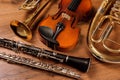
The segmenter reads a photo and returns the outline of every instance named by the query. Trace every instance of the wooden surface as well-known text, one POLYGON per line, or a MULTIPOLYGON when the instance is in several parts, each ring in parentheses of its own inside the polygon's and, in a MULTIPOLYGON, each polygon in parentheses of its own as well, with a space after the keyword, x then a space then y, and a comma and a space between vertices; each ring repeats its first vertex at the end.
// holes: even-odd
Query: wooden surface
MULTIPOLYGON (((78 57, 90 57, 91 59, 91 64, 88 72, 87 73, 83 73, 74 68, 71 67, 64 64, 55 63, 51 61, 49 61, 45 59, 40 59, 40 61, 52 63, 56 65, 65 67, 69 68, 74 71, 75 71, 80 74, 82 79, 85 80, 120 80, 120 65, 118 64, 110 64, 101 62, 95 59, 90 53, 87 47, 86 40, 87 32, 88 26, 89 28, 89 23, 83 23, 79 25, 81 28, 81 34, 80 43, 78 44, 76 49, 72 51, 70 51, 66 53, 65 54, 78 57)), ((23 2, 19 2, 17 3, 13 1, 20 1, 18 0, 0 0, 0 37, 5 38, 6 38, 17 41, 24 42, 28 44, 31 44, 35 46, 44 48, 46 49, 50 49, 40 41, 40 38, 38 33, 36 29, 36 31, 34 35, 32 40, 29 42, 27 42, 16 36, 13 32, 10 27, 10 22, 15 19, 20 21, 24 21, 30 14, 31 13, 23 10, 18 10, 18 8, 22 3, 23 2)), ((11 64, 6 62, 1 59, 0 62, 0 80, 74 80, 71 78, 65 77, 57 74, 41 70, 36 69, 22 65, 11 64)), ((51 15, 55 13, 58 9, 57 10, 58 4, 58 2, 56 3, 50 7, 46 15, 49 14, 51 15)), ((103 0, 92 0, 92 2, 93 6, 97 9, 98 8, 100 4, 103 0)), ((6 52, 7 54, 12 53, 10 54, 15 54, 15 52, 2 48, 0 48, 0 52, 6 52)), ((23 56, 31 58, 37 60, 37 59, 27 55, 21 53, 20 55, 23 56)), ((20 0, 22 1, 24 0, 20 0)), ((18 55, 17 53, 16 55, 18 55)))

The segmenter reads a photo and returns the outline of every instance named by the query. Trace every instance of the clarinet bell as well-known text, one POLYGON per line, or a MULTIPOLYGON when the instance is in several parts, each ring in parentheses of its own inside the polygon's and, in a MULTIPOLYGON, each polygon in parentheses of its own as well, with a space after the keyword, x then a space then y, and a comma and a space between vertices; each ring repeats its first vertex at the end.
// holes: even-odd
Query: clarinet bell
POLYGON ((67 62, 67 64, 83 72, 87 72, 89 68, 90 64, 90 58, 80 58, 72 57, 70 56, 67 62))
POLYGON ((48 57, 54 60, 58 60, 58 61, 66 64, 72 67, 73 67, 83 72, 87 72, 89 68, 89 65, 90 65, 90 58, 79 58, 79 57, 68 56, 63 54, 60 54, 60 53, 56 53, 57 52, 49 51, 49 50, 44 50, 43 53, 45 53, 52 56, 52 57, 48 57), (53 54, 54 54, 54 55, 53 54), (53 58, 54 57, 54 58, 53 58))

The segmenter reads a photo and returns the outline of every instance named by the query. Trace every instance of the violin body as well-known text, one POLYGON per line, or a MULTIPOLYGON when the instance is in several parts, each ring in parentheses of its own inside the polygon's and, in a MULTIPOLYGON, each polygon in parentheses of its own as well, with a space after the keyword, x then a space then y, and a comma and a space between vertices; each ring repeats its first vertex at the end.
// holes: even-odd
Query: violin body
MULTIPOLYGON (((57 48, 64 49, 72 49, 74 46, 75 48, 75 46, 79 39, 80 32, 80 28, 76 27, 75 27, 79 20, 82 19, 83 16, 86 15, 87 12, 90 11, 91 7, 91 1, 89 0, 61 0, 60 4, 59 5, 59 10, 55 15, 51 16, 49 16, 39 23, 39 28, 46 27, 47 27, 53 31, 53 32, 52 36, 46 36, 47 38, 45 38, 44 34, 46 32, 42 33, 43 32, 42 28, 41 30, 39 30, 40 35, 43 36, 44 36, 43 38, 49 42, 51 43, 52 41, 50 40, 56 40, 57 44, 58 42, 57 48), (47 39, 50 38, 53 38, 51 39, 47 39)), ((45 30, 48 35, 52 33, 49 33, 49 30, 47 33, 47 30, 45 30)), ((50 44, 53 45, 55 44, 50 44)))
MULTIPOLYGON (((78 40, 79 34, 79 29, 78 28, 74 28, 74 29, 70 27, 71 25, 70 21, 65 21, 67 22, 63 25, 66 25, 63 31, 62 30, 58 36, 57 36, 56 40, 59 41, 60 45, 59 43, 59 47, 64 48, 69 48, 74 46, 72 45, 75 45, 78 40), (71 38, 72 36, 74 38, 71 38), (70 35, 71 37, 69 37, 70 35)), ((54 20, 54 24, 51 16, 48 16, 45 20, 44 19, 40 25, 42 26, 46 25, 44 26, 49 26, 49 29, 50 27, 53 31, 54 33, 56 29, 57 28, 52 26, 56 26, 56 25, 61 19, 61 17, 57 18, 59 19, 54 20)))

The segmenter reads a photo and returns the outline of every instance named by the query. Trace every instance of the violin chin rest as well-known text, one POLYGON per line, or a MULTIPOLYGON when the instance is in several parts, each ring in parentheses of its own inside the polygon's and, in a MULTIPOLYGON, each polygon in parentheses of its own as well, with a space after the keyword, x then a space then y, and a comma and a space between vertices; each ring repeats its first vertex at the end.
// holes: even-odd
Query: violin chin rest
POLYGON ((57 46, 59 46, 58 40, 57 42, 55 39, 52 38, 52 37, 54 33, 53 33, 52 29, 48 28, 50 27, 43 26, 39 26, 38 30, 39 32, 39 33, 43 39, 47 40, 47 42, 57 46))
POLYGON ((39 26, 39 30, 38 30, 40 34, 41 34, 47 37, 51 37, 52 39, 53 34, 54 34, 52 29, 48 27, 44 26, 39 26))

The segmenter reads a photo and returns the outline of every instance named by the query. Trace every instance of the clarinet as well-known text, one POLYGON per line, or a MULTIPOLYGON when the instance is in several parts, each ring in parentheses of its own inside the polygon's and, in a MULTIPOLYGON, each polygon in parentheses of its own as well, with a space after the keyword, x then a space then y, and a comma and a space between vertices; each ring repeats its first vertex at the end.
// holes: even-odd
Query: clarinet
POLYGON ((31 55, 35 57, 39 57, 37 58, 43 57, 51 59, 55 61, 57 61, 63 63, 64 63, 79 70, 83 72, 87 72, 89 67, 90 62, 90 58, 81 58, 77 57, 69 56, 62 54, 61 54, 57 52, 44 49, 36 47, 32 45, 25 44, 20 42, 16 42, 16 41, 3 38, 0 38, 0 46, 14 51, 16 52, 20 52, 31 55))
POLYGON ((81 76, 72 71, 67 68, 61 67, 59 66, 46 63, 35 61, 29 58, 27 58, 19 56, 8 54, 1 52, 0 53, 0 58, 4 59, 5 60, 6 60, 11 63, 15 63, 24 65, 39 69, 47 71, 52 72, 66 76, 72 78, 77 79, 81 78, 79 77, 81 76))

